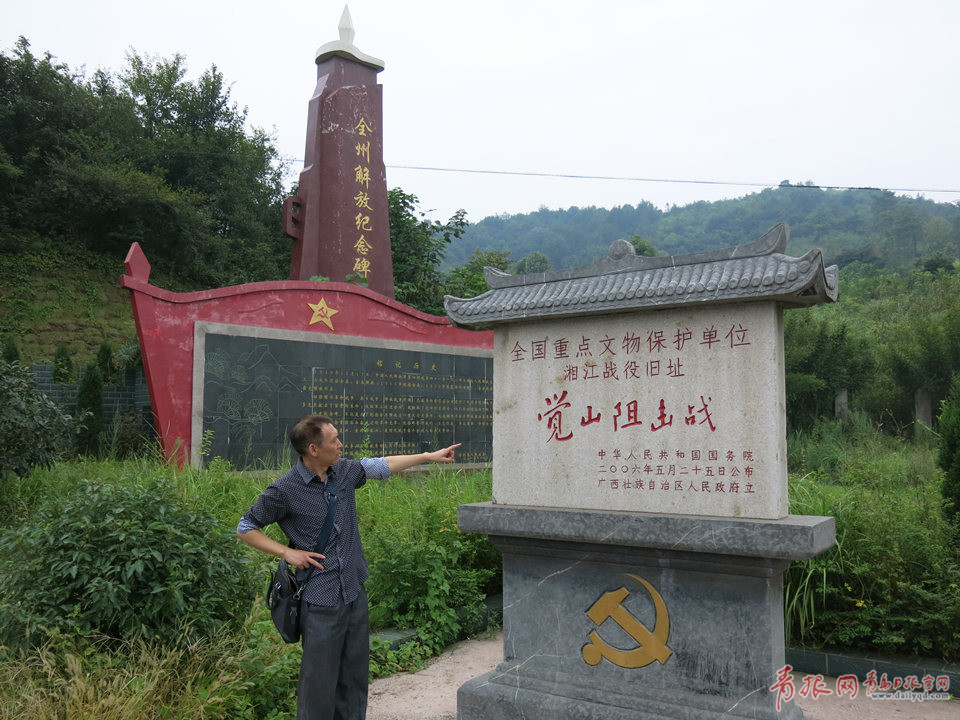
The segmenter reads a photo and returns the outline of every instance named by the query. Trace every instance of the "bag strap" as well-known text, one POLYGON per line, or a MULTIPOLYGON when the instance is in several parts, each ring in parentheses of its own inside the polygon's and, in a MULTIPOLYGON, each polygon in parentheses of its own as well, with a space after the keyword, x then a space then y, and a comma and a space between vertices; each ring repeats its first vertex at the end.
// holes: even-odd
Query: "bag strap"
MULTIPOLYGON (((326 516, 317 541, 313 551, 321 554, 326 545, 329 540, 333 527, 337 501, 337 494, 333 488, 328 491, 328 506, 326 516)), ((316 566, 311 565, 307 574, 301 582, 294 596, 298 600, 304 588, 316 569, 316 566)))

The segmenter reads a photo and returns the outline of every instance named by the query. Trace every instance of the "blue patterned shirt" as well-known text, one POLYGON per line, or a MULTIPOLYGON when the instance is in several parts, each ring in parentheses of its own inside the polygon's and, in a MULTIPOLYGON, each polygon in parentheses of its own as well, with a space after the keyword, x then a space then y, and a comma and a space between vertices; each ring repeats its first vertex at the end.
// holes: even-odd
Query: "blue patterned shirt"
MULTIPOLYGON (((327 557, 321 561, 324 570, 315 569, 304 592, 303 598, 311 604, 329 606, 351 603, 358 595, 369 574, 364 555, 357 522, 355 490, 363 486, 368 478, 383 479, 389 477, 390 471, 385 458, 356 460, 342 459, 328 469, 326 483, 304 466, 301 460, 287 473, 270 484, 241 519, 237 529, 241 534, 254 529, 260 530, 272 523, 277 523, 293 547, 299 550, 313 551, 327 513, 329 489, 335 489, 337 496, 336 513, 330 539, 322 553, 327 557)), ((308 570, 300 570, 298 576, 302 578, 308 570)))

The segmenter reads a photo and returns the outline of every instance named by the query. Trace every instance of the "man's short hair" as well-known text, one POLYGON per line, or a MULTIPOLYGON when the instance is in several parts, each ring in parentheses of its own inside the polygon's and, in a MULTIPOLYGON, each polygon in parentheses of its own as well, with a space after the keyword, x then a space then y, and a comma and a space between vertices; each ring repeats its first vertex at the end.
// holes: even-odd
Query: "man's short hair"
POLYGON ((323 415, 308 415, 300 419, 289 432, 289 439, 294 450, 302 457, 307 454, 307 449, 310 444, 321 444, 323 440, 323 425, 333 425, 332 419, 323 415))

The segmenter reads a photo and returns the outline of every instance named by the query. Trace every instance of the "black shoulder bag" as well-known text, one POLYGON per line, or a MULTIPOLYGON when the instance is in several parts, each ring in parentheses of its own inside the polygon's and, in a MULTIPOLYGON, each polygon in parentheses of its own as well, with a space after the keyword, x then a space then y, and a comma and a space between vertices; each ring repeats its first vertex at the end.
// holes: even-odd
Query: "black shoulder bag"
MULTIPOLYGON (((297 581, 295 568, 291 568, 285 560, 281 559, 275 571, 271 576, 265 599, 273 620, 283 640, 288 643, 296 643, 300 637, 301 594, 316 568, 312 564, 302 581, 297 581)), ((313 552, 322 553, 332 532, 336 508, 337 496, 334 491, 330 489, 327 513, 313 552)))

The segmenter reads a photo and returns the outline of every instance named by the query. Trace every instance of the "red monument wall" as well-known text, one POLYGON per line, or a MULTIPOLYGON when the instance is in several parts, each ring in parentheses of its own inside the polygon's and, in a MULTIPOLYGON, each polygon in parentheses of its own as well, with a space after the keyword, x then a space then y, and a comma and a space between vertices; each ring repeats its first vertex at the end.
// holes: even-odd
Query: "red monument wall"
POLYGON ((121 278, 121 285, 129 289, 143 358, 144 368, 157 428, 165 455, 182 464, 189 460, 194 441, 191 430, 194 413, 194 323, 205 322, 304 331, 316 334, 368 338, 492 350, 492 332, 478 332, 454 328, 448 318, 428 315, 373 291, 350 283, 295 281, 263 282, 189 293, 175 293, 148 284, 150 266, 138 243, 133 243, 125 261, 126 274, 121 278))

